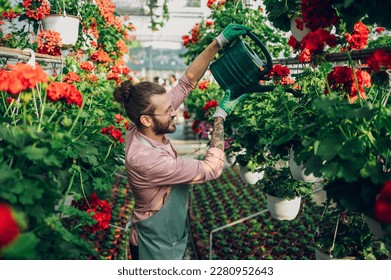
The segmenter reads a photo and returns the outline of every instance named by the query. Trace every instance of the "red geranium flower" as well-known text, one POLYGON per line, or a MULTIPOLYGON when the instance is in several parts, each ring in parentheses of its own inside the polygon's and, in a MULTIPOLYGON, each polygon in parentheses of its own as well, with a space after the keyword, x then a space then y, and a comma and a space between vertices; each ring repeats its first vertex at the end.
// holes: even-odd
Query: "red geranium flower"
POLYGON ((190 119, 191 115, 186 111, 183 111, 183 117, 186 119, 190 119))
MULTIPOLYGON (((327 79, 331 89, 344 94, 344 97, 349 99, 350 103, 354 103, 358 98, 358 94, 360 94, 360 98, 365 99, 366 97, 364 87, 369 88, 371 85, 371 77, 367 72, 355 69, 345 66, 334 67, 333 71, 328 74, 327 79), (354 77, 353 72, 354 70, 358 81, 358 93, 354 77)), ((326 88, 324 93, 328 93, 326 88)))
POLYGON ((368 65, 373 71, 378 72, 379 72, 381 68, 390 69, 391 69, 391 53, 388 53, 384 50, 376 50, 375 52, 366 59, 366 61, 368 65))
POLYGON ((47 75, 39 65, 34 68, 30 65, 21 63, 14 65, 7 65, 10 69, 9 71, 5 70, 0 70, 0 90, 16 95, 23 91, 33 88, 40 82, 47 82, 47 75))
POLYGON ((64 77, 63 82, 72 83, 77 82, 81 82, 81 79, 77 73, 73 72, 70 72, 64 77))
POLYGON ((218 106, 218 102, 215 100, 211 100, 207 102, 206 103, 203 107, 202 110, 207 111, 211 108, 213 107, 217 107, 218 106))
POLYGON ((20 230, 18 225, 13 216, 12 213, 11 209, 9 205, 5 203, 0 203, 0 248, 5 246, 9 244, 15 240, 19 235, 20 234, 20 230))
POLYGON ((84 71, 91 72, 94 68, 94 66, 92 62, 88 61, 85 61, 80 63, 80 68, 84 70, 84 71))
POLYGON ((72 205, 81 210, 85 211, 92 216, 93 219, 97 221, 96 224, 92 225, 91 227, 87 227, 88 230, 92 230, 95 233, 100 230, 103 230, 108 228, 111 217, 111 208, 107 200, 100 200, 96 193, 94 191, 87 199, 88 203, 85 201, 73 202, 72 205))
POLYGON ((206 80, 199 83, 199 89, 203 90, 208 88, 209 86, 209 80, 206 80))
POLYGON ((193 125, 192 123, 192 127, 193 133, 194 131, 197 135, 198 134, 202 133, 202 130, 199 126, 199 122, 201 121, 197 120, 194 120, 193 125))
POLYGON ((391 179, 390 181, 386 181, 383 185, 378 195, 377 195, 374 207, 375 213, 375 217, 377 221, 385 223, 391 223, 391 179))
POLYGON ((348 49, 351 50, 360 50, 364 48, 367 44, 368 37, 369 33, 369 29, 366 26, 366 25, 361 22, 357 22, 354 26, 354 30, 353 30, 352 34, 347 33, 345 34, 346 40, 347 41, 349 45, 348 49))
POLYGON ((69 84, 64 82, 53 82, 48 86, 47 91, 47 96, 48 100, 55 102, 60 100, 64 100, 69 104, 75 104, 79 107, 81 107, 83 100, 82 96, 81 94, 73 84, 69 84))
POLYGON ((101 129, 101 133, 104 134, 111 136, 112 138, 116 140, 120 143, 122 144, 125 140, 124 139, 121 131, 116 129, 114 129, 116 128, 112 125, 108 127, 104 127, 101 129))

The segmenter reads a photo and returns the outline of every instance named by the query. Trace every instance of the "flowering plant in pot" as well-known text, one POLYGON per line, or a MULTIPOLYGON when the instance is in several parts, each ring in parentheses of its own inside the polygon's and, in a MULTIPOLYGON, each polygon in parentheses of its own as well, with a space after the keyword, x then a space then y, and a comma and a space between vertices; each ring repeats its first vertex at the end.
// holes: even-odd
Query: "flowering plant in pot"
MULTIPOLYGON (((265 23, 267 19, 265 14, 262 8, 256 9, 250 9, 242 6, 242 1, 210 1, 208 7, 210 8, 211 12, 210 16, 204 20, 195 24, 193 28, 186 34, 182 36, 183 44, 188 51, 184 54, 187 65, 194 60, 214 39, 228 24, 233 23, 241 24, 251 28, 253 33, 258 36, 262 36, 262 41, 269 50, 273 57, 278 57, 282 52, 285 56, 289 54, 289 49, 285 42, 281 31, 266 24, 265 23)), ((242 38, 248 43, 250 47, 257 52, 259 48, 256 45, 253 40, 247 40, 247 37, 242 38)), ((223 53, 224 49, 219 52, 223 53)), ((219 55, 216 56, 216 60, 219 56, 219 55)))
POLYGON ((312 190, 312 184, 307 183, 292 179, 291 175, 288 168, 284 167, 277 170, 271 167, 267 167, 265 171, 265 177, 259 184, 261 188, 267 195, 268 208, 271 215, 273 217, 280 220, 293 220, 297 215, 300 209, 301 202, 301 198, 310 195, 312 190))
POLYGON ((76 25, 75 32, 76 36, 71 35, 69 31, 70 26, 66 24, 60 25, 61 31, 54 27, 50 29, 53 32, 69 34, 68 41, 72 40, 72 43, 65 42, 63 37, 60 48, 71 47, 75 50, 82 50, 91 55, 96 51, 100 51, 99 55, 107 55, 107 63, 113 64, 127 53, 127 43, 130 39, 128 32, 133 30, 134 26, 130 24, 125 25, 120 17, 115 14, 115 5, 110 1, 98 1, 95 3, 91 1, 80 1, 66 0, 62 1, 50 0, 25 0, 20 5, 24 13, 21 14, 20 19, 28 22, 27 26, 30 32, 37 34, 40 32, 40 22, 48 20, 48 18, 64 18, 64 14, 72 18, 76 25), (84 20, 79 23, 80 16, 84 20), (30 23, 33 28, 30 30, 30 23))
MULTIPOLYGON (((18 64, 0 72, 1 87, 0 85, 2 123, 0 127, 1 143, 0 155, 1 159, 0 168, 0 200, 25 216, 26 226, 20 231, 31 239, 33 253, 15 258, 48 259, 79 259, 94 256, 93 246, 89 240, 80 236, 88 236, 86 232, 97 223, 98 211, 87 211, 67 205, 66 200, 71 195, 77 200, 87 200, 89 195, 95 192, 103 200, 108 199, 107 194, 112 184, 112 176, 123 164, 121 157, 123 146, 122 131, 114 133, 115 129, 123 129, 123 119, 114 117, 115 108, 111 107, 111 91, 114 81, 103 80, 92 82, 87 80, 71 81, 65 77, 58 76, 56 80, 49 78, 39 65, 34 68, 28 65, 18 64), (102 129, 111 125, 114 127, 101 133, 102 129), (100 106, 104 106, 106 111, 99 110, 100 106)), ((26 240, 9 249, 15 253, 29 242, 26 240)), ((11 256, 8 250, 5 256, 11 256)))
POLYGON ((290 31, 290 23, 292 18, 296 16, 301 16, 301 0, 287 1, 266 0, 262 3, 264 3, 266 10, 268 20, 272 23, 274 27, 284 31, 290 31))
MULTIPOLYGON (((302 143, 304 147, 298 155, 298 159, 304 162, 309 172, 313 172, 317 176, 323 176, 327 181, 325 188, 329 197, 346 209, 364 213, 368 213, 372 211, 376 195, 385 181, 390 180, 389 163, 391 152, 389 148, 391 143, 389 120, 390 113, 388 84, 370 83, 370 75, 348 67, 337 67, 328 74, 329 89, 328 94, 314 100, 311 108, 319 114, 313 120, 315 127, 320 128, 312 131, 311 135, 306 136, 302 132, 303 138, 302 143), (349 91, 340 86, 337 90, 336 84, 331 80, 338 71, 351 74, 350 79, 353 90, 349 91), (354 77, 354 72, 357 76, 359 90, 355 92, 354 77), (371 86, 365 89, 364 83, 371 86)), ((350 75, 345 75, 345 82, 339 85, 350 84, 346 79, 350 75)))

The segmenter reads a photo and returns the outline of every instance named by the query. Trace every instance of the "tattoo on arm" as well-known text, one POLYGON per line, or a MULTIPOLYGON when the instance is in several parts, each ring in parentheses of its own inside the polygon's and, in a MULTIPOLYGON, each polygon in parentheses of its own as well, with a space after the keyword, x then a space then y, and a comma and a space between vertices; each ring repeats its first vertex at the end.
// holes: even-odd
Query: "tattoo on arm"
POLYGON ((211 140, 210 145, 212 147, 216 147, 224 151, 224 122, 223 118, 219 117, 215 118, 214 117, 214 122, 211 140))

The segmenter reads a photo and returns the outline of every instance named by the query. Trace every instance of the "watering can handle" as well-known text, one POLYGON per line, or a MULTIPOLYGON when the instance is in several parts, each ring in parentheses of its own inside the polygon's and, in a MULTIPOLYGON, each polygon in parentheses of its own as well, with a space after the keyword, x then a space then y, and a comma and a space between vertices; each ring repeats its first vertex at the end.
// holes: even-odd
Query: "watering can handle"
POLYGON ((260 72, 260 74, 262 77, 267 74, 272 67, 272 59, 268 51, 265 46, 255 34, 250 31, 249 31, 245 34, 248 36, 260 47, 263 53, 266 58, 266 64, 264 65, 263 66, 264 69, 260 72))

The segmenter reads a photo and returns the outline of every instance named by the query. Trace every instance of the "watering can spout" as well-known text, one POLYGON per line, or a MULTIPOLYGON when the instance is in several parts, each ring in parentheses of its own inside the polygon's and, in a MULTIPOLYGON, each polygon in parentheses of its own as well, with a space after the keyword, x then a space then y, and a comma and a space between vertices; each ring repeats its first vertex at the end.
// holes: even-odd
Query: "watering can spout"
POLYGON ((272 59, 268 51, 264 45, 256 35, 249 31, 246 35, 250 37, 260 49, 266 60, 262 60, 258 55, 247 43, 242 40, 237 40, 232 43, 220 58, 210 65, 210 69, 217 82, 224 91, 229 90, 231 91, 231 98, 234 99, 245 93, 274 91, 275 86, 269 85, 261 85, 259 80, 268 80, 269 78, 265 77, 272 67, 272 59))

